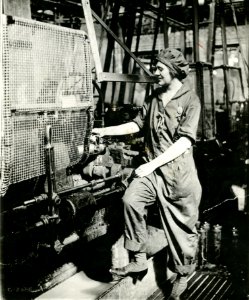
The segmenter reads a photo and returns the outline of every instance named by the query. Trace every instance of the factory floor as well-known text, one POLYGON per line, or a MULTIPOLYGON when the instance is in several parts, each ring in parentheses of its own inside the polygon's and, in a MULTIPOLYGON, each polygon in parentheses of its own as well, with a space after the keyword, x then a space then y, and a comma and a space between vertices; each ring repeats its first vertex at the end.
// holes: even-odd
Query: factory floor
MULTIPOLYGON (((127 295, 123 294, 118 298, 108 297, 108 290, 114 290, 116 282, 108 283, 99 282, 91 279, 85 275, 83 271, 81 271, 73 276, 35 299, 38 300, 66 299, 71 300, 75 299, 90 300, 102 299, 102 296, 105 295, 105 299, 111 299, 115 300, 122 299, 146 299, 139 296, 136 298, 129 298, 127 291, 127 295)), ((188 279, 188 287, 182 296, 182 300, 221 300, 236 299, 236 293, 232 283, 231 276, 225 274, 209 272, 197 271, 188 279)), ((147 300, 162 300, 168 298, 170 291, 170 286, 165 285, 165 289, 163 290, 158 288, 152 295, 148 295, 147 300)), ((142 282, 138 284, 137 288, 141 289, 144 283, 142 282)))
MULTIPOLYGON (((148 273, 140 280, 135 282, 131 277, 127 277, 121 280, 109 282, 103 282, 92 279, 83 271, 78 272, 69 278, 40 295, 34 300, 60 300, 64 299, 71 300, 77 299, 88 300, 144 300, 167 300, 170 294, 171 288, 171 283, 159 280, 158 272, 162 272, 162 267, 160 271, 154 267, 158 265, 152 257, 149 261, 148 273)), ((236 280, 226 268, 216 268, 212 270, 206 268, 195 271, 188 279, 188 286, 180 300, 243 300, 243 283, 236 280)))
POLYGON ((122 279, 109 282, 102 282, 94 279, 81 270, 69 278, 35 298, 35 300, 57 300, 61 299, 74 300, 74 299, 91 300, 103 299, 108 300, 112 299, 115 300, 142 299, 146 299, 156 291, 160 285, 157 284, 157 274, 159 270, 155 271, 155 262, 153 258, 148 259, 148 272, 144 277, 138 280, 134 280, 134 278, 128 277, 122 279))
POLYGON ((97 299, 99 295, 100 295, 113 286, 113 283, 107 283, 96 281, 91 279, 82 271, 81 271, 48 291, 36 298, 37 300, 48 299, 46 300, 59 299, 68 299, 72 300, 77 299, 88 300, 92 300, 97 299))
MULTIPOLYGON (((186 290, 181 297, 181 300, 229 300, 237 298, 235 294, 236 293, 232 283, 231 276, 216 273, 208 272, 197 271, 189 278, 188 282, 188 286, 186 290)), ((159 289, 153 293, 147 300, 160 300, 167 299, 167 297, 163 291, 159 289)), ((241 298, 236 299, 238 300, 241 298)))

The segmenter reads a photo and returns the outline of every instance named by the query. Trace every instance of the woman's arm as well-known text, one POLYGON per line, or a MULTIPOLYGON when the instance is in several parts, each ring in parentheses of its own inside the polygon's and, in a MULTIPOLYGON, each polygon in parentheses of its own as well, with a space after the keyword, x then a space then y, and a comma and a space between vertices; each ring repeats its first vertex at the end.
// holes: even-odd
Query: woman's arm
POLYGON ((178 157, 191 147, 191 143, 192 144, 190 139, 186 137, 182 137, 179 139, 168 148, 164 153, 160 155, 152 161, 154 166, 155 166, 155 169, 177 158, 178 157))
POLYGON ((143 177, 148 175, 154 171, 154 170, 163 165, 175 159, 182 154, 191 147, 192 144, 190 139, 186 137, 182 137, 179 139, 173 144, 163 153, 154 159, 149 162, 138 167, 135 171, 136 175, 139 177, 143 177))
POLYGON ((101 136, 110 136, 125 135, 139 132, 141 130, 135 122, 130 122, 121 125, 113 126, 102 128, 94 128, 92 131, 92 132, 100 135, 101 136))

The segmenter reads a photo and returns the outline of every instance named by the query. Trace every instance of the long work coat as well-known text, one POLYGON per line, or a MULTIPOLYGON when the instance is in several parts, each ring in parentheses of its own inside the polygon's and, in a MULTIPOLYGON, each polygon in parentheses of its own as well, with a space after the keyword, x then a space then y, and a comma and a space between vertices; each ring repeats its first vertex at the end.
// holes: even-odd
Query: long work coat
MULTIPOLYGON (((201 196, 201 187, 199 182, 191 148, 173 161, 166 164, 157 169, 150 175, 140 178, 136 178, 132 181, 123 198, 125 209, 125 217, 126 227, 125 234, 126 238, 125 243, 126 248, 133 251, 146 251, 146 224, 145 219, 146 211, 146 207, 153 202, 158 201, 162 223, 168 243, 170 258, 170 263, 169 267, 175 272, 185 275, 191 273, 195 266, 195 255, 197 247, 198 238, 195 226, 198 219, 198 208, 201 196)), ((186 82, 178 91, 165 107, 159 97, 160 89, 157 90, 145 101, 142 112, 133 120, 144 133, 145 143, 145 151, 148 160, 152 160, 164 152, 178 139, 183 136, 189 138, 193 143, 195 142, 200 114, 200 101, 194 92, 190 90, 186 82)))

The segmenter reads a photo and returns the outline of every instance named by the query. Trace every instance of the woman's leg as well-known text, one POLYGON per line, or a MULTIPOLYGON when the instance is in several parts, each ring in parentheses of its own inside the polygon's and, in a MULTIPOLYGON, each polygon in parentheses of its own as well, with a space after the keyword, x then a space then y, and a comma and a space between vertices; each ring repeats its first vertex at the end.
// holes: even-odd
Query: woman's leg
POLYGON ((133 252, 134 260, 125 267, 111 270, 112 273, 121 276, 125 276, 131 273, 135 273, 140 272, 147 269, 146 246, 147 248, 147 230, 146 221, 147 211, 147 207, 155 202, 156 196, 156 192, 149 175, 148 177, 136 178, 133 180, 123 196, 124 209, 125 231, 125 248, 128 250, 133 252))

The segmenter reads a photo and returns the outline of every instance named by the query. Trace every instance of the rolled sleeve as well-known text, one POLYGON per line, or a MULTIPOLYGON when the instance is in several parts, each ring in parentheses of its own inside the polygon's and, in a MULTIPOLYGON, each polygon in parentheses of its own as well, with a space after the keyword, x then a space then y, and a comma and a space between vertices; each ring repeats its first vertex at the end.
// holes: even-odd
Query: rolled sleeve
POLYGON ((142 112, 141 110, 136 117, 132 121, 136 123, 140 129, 143 129, 145 122, 146 117, 148 113, 148 108, 149 110, 148 106, 149 106, 147 101, 146 101, 143 106, 142 108, 142 112))
POLYGON ((195 97, 194 101, 192 100, 186 110, 178 128, 177 133, 178 137, 184 136, 190 138, 192 142, 196 141, 197 132, 199 121, 201 109, 200 101, 199 101, 198 97, 195 97))

